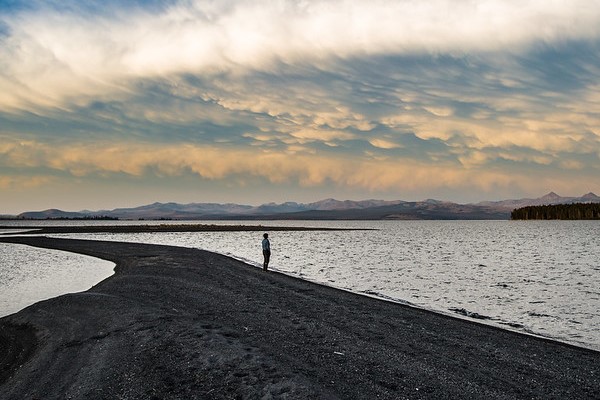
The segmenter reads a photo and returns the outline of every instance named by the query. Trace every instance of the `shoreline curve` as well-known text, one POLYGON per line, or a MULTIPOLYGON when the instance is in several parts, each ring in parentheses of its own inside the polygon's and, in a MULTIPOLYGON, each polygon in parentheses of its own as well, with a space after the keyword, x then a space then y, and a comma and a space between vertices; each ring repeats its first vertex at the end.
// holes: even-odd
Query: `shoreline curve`
POLYGON ((115 273, 86 292, 66 295, 38 303, 15 314, 0 319, 0 343, 13 352, 27 346, 10 339, 7 329, 28 326, 30 347, 17 362, 1 360, 11 376, 0 382, 0 390, 10 398, 152 398, 291 398, 296 399, 315 398, 546 398, 583 399, 600 397, 600 352, 502 329, 312 283, 274 272, 266 273, 231 258, 202 250, 143 244, 37 237, 2 237, 1 241, 76 252, 116 262, 115 273))

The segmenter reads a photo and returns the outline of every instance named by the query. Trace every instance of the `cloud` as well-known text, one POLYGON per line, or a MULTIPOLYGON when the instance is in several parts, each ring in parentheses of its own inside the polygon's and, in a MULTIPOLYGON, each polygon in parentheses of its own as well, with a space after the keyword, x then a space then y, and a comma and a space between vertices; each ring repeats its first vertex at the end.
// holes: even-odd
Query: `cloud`
POLYGON ((537 42, 551 43, 573 40, 596 40, 600 34, 600 9, 598 2, 589 0, 512 2, 492 0, 470 1, 435 0, 424 2, 377 0, 368 2, 324 0, 311 2, 254 0, 245 2, 182 1, 148 11, 136 8, 120 10, 110 3, 105 13, 81 13, 81 7, 62 8, 36 7, 2 14, 2 23, 8 27, 0 49, 0 62, 3 66, 0 84, 8 89, 0 98, 3 107, 56 106, 65 101, 117 93, 127 94, 135 80, 175 74, 219 74, 225 71, 237 74, 258 70, 271 71, 281 63, 327 65, 332 59, 390 54, 426 54, 506 51, 513 52, 537 42))
POLYGON ((26 177, 80 178, 88 183, 117 176, 137 181, 157 177, 191 177, 232 186, 251 181, 277 185, 357 189, 355 193, 421 191, 455 187, 486 191, 513 187, 566 192, 596 178, 600 162, 600 1, 528 1, 456 0, 359 2, 344 0, 290 1, 177 1, 127 4, 113 0, 101 4, 67 0, 60 2, 28 2, 19 7, 0 10, 0 175, 5 188, 26 177))
POLYGON ((28 190, 33 188, 42 187, 46 187, 50 185, 57 180, 53 177, 49 176, 41 176, 43 175, 35 176, 11 175, 12 176, 2 175, 0 178, 0 189, 8 191, 21 191, 28 190))
POLYGON ((392 149, 401 147, 400 145, 391 141, 384 139, 377 138, 369 139, 369 143, 375 147, 383 149, 392 149))
POLYGON ((323 130, 307 129, 302 129, 289 134, 293 137, 299 139, 300 143, 314 141, 321 141, 331 144, 339 140, 349 140, 357 137, 353 134, 348 132, 342 131, 323 130))
MULTIPOLYGON (((188 144, 159 145, 138 143, 104 144, 73 144, 67 148, 59 147, 39 142, 3 144, 0 154, 0 168, 8 166, 24 171, 43 169, 51 176, 62 177, 66 174, 79 178, 106 180, 114 176, 127 175, 135 180, 150 176, 178 178, 191 174, 205 180, 258 180, 277 185, 299 185, 306 188, 327 186, 351 188, 372 192, 396 190, 412 191, 445 188, 476 188, 482 192, 498 186, 540 187, 540 182, 548 179, 529 171, 519 172, 505 170, 478 168, 479 161, 476 157, 468 169, 453 162, 431 163, 408 158, 376 160, 366 156, 362 157, 339 155, 332 153, 299 153, 291 157, 285 152, 273 152, 268 149, 236 149, 188 144)), ((565 167, 578 168, 577 163, 563 163, 554 168, 556 175, 569 176, 572 184, 586 182, 599 171, 576 169, 572 175, 559 169, 565 167)), ((2 183, 5 188, 15 184, 15 180, 5 176, 2 183)), ((32 178, 30 183, 43 184, 50 181, 32 178)))

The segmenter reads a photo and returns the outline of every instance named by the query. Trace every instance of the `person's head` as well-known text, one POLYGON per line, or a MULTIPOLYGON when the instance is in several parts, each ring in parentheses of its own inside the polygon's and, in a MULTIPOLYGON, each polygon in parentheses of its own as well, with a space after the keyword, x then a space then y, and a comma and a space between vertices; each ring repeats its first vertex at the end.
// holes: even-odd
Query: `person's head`
POLYGON ((265 232, 263 236, 265 239, 268 238, 268 234, 266 233, 265 232))

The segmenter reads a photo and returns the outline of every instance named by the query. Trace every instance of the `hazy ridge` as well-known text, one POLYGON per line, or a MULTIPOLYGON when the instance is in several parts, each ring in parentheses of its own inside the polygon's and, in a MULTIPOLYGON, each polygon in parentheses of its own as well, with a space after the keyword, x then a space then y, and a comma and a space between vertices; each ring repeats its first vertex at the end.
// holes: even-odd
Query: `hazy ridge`
POLYGON ((311 203, 286 202, 281 204, 269 203, 256 206, 227 203, 192 203, 186 204, 172 203, 156 203, 130 208, 120 208, 109 210, 71 212, 55 209, 25 212, 14 217, 20 219, 73 219, 96 218, 131 219, 217 220, 240 219, 244 220, 261 219, 301 219, 316 220, 323 219, 346 220, 415 219, 509 219, 512 209, 526 206, 600 202, 600 197, 591 192, 579 197, 563 197, 551 192, 541 197, 532 199, 528 198, 481 202, 473 204, 461 204, 431 199, 414 202, 400 200, 390 201, 372 199, 359 201, 327 199, 311 203))

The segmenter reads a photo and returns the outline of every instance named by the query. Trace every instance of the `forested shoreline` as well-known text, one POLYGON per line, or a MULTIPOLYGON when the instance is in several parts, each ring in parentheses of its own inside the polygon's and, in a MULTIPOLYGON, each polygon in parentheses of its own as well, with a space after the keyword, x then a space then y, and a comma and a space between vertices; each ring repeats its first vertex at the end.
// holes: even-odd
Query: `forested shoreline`
POLYGON ((551 205, 529 206, 516 209, 511 212, 511 220, 529 220, 533 219, 550 220, 554 219, 569 220, 593 220, 600 219, 600 203, 577 203, 573 204, 563 204, 551 205))

